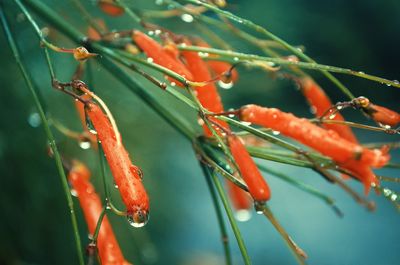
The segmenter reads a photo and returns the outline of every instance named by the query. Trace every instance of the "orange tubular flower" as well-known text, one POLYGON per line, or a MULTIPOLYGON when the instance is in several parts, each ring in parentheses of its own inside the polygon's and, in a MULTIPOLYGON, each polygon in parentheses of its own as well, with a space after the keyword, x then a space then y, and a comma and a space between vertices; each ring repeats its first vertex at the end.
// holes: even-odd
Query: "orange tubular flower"
MULTIPOLYGON (((224 110, 222 102, 216 87, 213 82, 201 87, 195 87, 196 95, 203 107, 212 112, 221 112, 224 110)), ((186 61, 187 67, 193 75, 193 80, 190 81, 202 82, 211 80, 211 75, 206 64, 199 56, 197 52, 183 51, 182 54, 186 61)), ((249 209, 251 205, 248 195, 241 189, 229 181, 227 181, 230 197, 236 210, 242 210, 249 209)), ((229 132, 230 130, 229 125, 225 122, 210 116, 210 120, 211 120, 220 126, 225 130, 229 132)), ((212 137, 212 133, 204 123, 203 128, 205 136, 212 137)), ((218 133, 222 134, 222 132, 216 128, 218 133)))
MULTIPOLYGON (((218 57, 212 55, 208 58, 217 58, 214 60, 209 60, 207 61, 207 65, 212 69, 213 73, 217 76, 219 76, 225 73, 231 69, 232 65, 226 62, 220 61, 218 61, 218 57)), ((207 48, 211 48, 211 47, 208 43, 203 40, 198 40, 196 41, 196 45, 200 47, 207 48)), ((236 69, 231 70, 231 80, 232 82, 236 82, 238 78, 238 73, 236 69)))
MULTIPOLYGON (((182 62, 177 59, 172 57, 170 53, 166 52, 162 46, 157 42, 143 33, 139 31, 135 30, 132 35, 132 39, 141 50, 150 58, 157 64, 162 66, 180 75, 189 80, 192 80, 192 75, 182 62)), ((178 86, 184 86, 180 82, 174 79, 167 77, 171 82, 175 82, 178 86)))
POLYGON ((120 16, 124 14, 124 9, 121 7, 117 6, 113 0, 99 0, 98 3, 98 5, 103 12, 111 16, 120 16))
MULTIPOLYGON (((223 105, 220 96, 214 83, 209 83, 204 86, 198 86, 194 88, 196 92, 197 97, 203 107, 212 112, 218 113, 223 111, 223 105)), ((187 67, 192 74, 193 78, 189 81, 202 82, 206 82, 212 79, 211 75, 206 64, 200 57, 197 52, 183 51, 182 54, 186 61, 187 67)), ((210 117, 210 121, 211 120, 219 125, 226 130, 231 131, 227 123, 213 117, 210 117)), ((212 134, 205 124, 203 125, 204 133, 207 137, 212 137, 212 134)))
POLYGON ((118 186, 123 201, 127 208, 128 219, 133 226, 138 227, 145 225, 148 220, 149 208, 149 199, 142 182, 141 170, 136 166, 132 165, 129 155, 122 144, 117 140, 117 136, 108 117, 103 112, 100 107, 93 103, 86 103, 87 113, 96 131, 102 146, 115 181, 118 186))
POLYGON ((370 104, 367 111, 371 113, 371 117, 377 122, 381 124, 386 125, 393 127, 396 127, 400 122, 400 114, 384 107, 373 104, 370 104))
MULTIPOLYGON (((300 78, 301 90, 307 100, 309 104, 315 111, 316 116, 320 117, 324 115, 325 111, 332 107, 332 102, 322 89, 314 80, 309 77, 305 77, 301 79, 300 78)), ((337 124, 323 124, 324 128, 333 130, 337 133, 343 138, 349 141, 355 143, 359 143, 349 126, 337 124)), ((343 117, 340 113, 336 113, 332 120, 345 121, 343 117)))
POLYGON ((345 163, 351 161, 359 161, 368 166, 378 168, 384 166, 390 159, 389 155, 384 151, 376 149, 371 150, 342 138, 334 131, 321 128, 313 124, 306 119, 299 118, 290 113, 286 113, 274 108, 266 108, 255 105, 248 105, 241 108, 240 113, 240 119, 252 123, 281 132, 285 136, 292 138, 316 150, 325 155, 330 157, 338 163, 345 163))
MULTIPOLYGON (((90 175, 90 171, 86 166, 79 162, 74 160, 72 166, 72 168, 68 175, 68 179, 78 198, 87 224, 89 233, 94 235, 97 223, 102 211, 102 204, 100 199, 93 186, 89 181, 90 175)), ((124 258, 107 216, 104 216, 97 239, 98 253, 102 265, 131 265, 124 258)))
POLYGON ((246 183, 248 187, 250 193, 254 200, 258 203, 264 203, 270 199, 270 190, 268 185, 259 171, 256 165, 239 138, 233 135, 228 135, 228 142, 232 155, 236 162, 242 175, 243 179, 246 183))

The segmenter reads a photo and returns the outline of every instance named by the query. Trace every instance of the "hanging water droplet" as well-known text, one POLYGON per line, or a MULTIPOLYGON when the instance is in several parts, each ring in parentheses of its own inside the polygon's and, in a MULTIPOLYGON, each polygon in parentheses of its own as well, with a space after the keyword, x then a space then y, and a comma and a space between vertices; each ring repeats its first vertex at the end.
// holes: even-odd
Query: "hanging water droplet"
POLYGON ((119 187, 115 182, 114 184, 114 188, 118 189, 119 187))
POLYGON ((391 202, 392 201, 396 201, 398 197, 398 195, 393 193, 390 197, 391 202))
POLYGON ((235 61, 239 61, 239 58, 238 57, 234 57, 233 60, 235 61))
POLYGON ((39 126, 40 126, 41 122, 41 120, 40 115, 36 112, 31 113, 28 117, 28 122, 30 126, 35 128, 39 126))
POLYGON ((153 63, 154 60, 152 59, 154 58, 148 57, 147 60, 148 63, 153 63))
POLYGON ((197 121, 200 126, 203 126, 205 124, 203 119, 199 118, 198 119, 197 121))
POLYGON ((329 115, 329 119, 334 119, 336 117, 336 113, 332 113, 334 114, 329 115))
POLYGON ((150 36, 154 35, 154 31, 149 31, 148 34, 150 36))
POLYGON ((272 134, 275 135, 279 135, 280 133, 280 131, 272 131, 272 134))
POLYGON ((149 219, 149 213, 143 210, 139 209, 132 213, 128 213, 127 215, 127 219, 130 225, 137 228, 142 227, 147 224, 147 223, 149 219))
POLYGON ((173 88, 174 86, 175 88, 176 84, 175 82, 171 82, 170 84, 173 88))
POLYGON ((187 22, 185 23, 189 23, 193 22, 194 19, 192 15, 185 13, 186 14, 182 14, 181 17, 182 21, 187 22))
POLYGON ((392 81, 395 85, 399 85, 400 83, 398 80, 394 80, 392 81))
POLYGON ((392 85, 389 83, 385 83, 387 84, 385 85, 390 87, 392 85))
POLYGON ((218 86, 224 89, 229 89, 233 87, 233 83, 232 81, 227 83, 224 82, 220 80, 218 82, 218 86))
POLYGON ((252 216, 251 211, 250 211, 246 209, 242 209, 235 212, 235 217, 238 221, 242 222, 246 222, 246 221, 250 220, 251 216, 252 216))
POLYGON ((162 32, 162 31, 158 29, 154 31, 155 35, 157 36, 161 34, 162 32))

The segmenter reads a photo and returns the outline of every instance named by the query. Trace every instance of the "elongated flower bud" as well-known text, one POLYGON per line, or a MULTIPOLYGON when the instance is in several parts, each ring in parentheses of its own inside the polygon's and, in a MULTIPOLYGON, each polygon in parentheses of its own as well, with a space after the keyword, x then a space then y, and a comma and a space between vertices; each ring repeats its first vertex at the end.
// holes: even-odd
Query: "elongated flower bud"
MULTIPOLYGON (((99 195, 95 191, 94 186, 89 182, 90 174, 89 169, 83 164, 77 161, 73 161, 72 168, 68 175, 68 179, 79 200, 88 228, 90 234, 94 235, 96 227, 103 208, 99 195)), ((103 218, 97 239, 97 246, 101 264, 106 265, 129 265, 130 263, 125 260, 115 236, 107 216, 103 218)))
POLYGON ((142 182, 141 169, 132 164, 128 154, 123 145, 123 144, 117 141, 117 137, 108 117, 103 112, 100 107, 93 103, 88 103, 86 107, 88 115, 97 133, 116 184, 119 188, 122 199, 127 209, 128 219, 133 226, 138 227, 145 225, 147 223, 149 215, 149 199, 142 182))

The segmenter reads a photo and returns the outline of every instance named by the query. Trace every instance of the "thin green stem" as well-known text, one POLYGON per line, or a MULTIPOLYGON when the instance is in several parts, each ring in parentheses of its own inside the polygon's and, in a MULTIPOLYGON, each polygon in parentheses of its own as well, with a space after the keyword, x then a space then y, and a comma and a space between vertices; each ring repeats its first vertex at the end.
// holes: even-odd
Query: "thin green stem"
POLYGON ((125 4, 123 0, 114 0, 114 2, 118 4, 118 5, 124 9, 124 10, 135 22, 140 24, 142 21, 140 17, 131 9, 125 4))
MULTIPOLYGON (((249 60, 250 61, 264 61, 281 65, 295 66, 306 69, 324 71, 337 73, 355 76, 359 77, 391 86, 400 88, 400 83, 396 80, 390 80, 356 71, 350 69, 320 64, 307 62, 302 62, 292 61, 284 59, 271 57, 267 57, 251 54, 242 53, 211 48, 207 48, 196 46, 178 45, 179 50, 194 51, 206 53, 218 55, 230 58, 233 58, 233 62, 237 62, 249 60)), ((355 98, 351 94, 351 99, 355 98)))
MULTIPOLYGON (((306 61, 310 63, 316 63, 314 60, 295 47, 291 45, 282 39, 273 34, 264 28, 246 19, 237 16, 227 11, 224 11, 213 5, 208 4, 200 1, 194 0, 185 0, 188 2, 204 6, 213 11, 231 20, 248 27, 258 32, 279 43, 294 54, 298 56, 306 61)), ((326 70, 324 69, 318 69, 332 82, 347 96, 352 100, 355 96, 350 92, 348 88, 342 84, 339 80, 326 70)))
POLYGON ((302 182, 294 178, 287 176, 287 175, 280 172, 272 169, 263 165, 258 164, 258 167, 263 171, 279 178, 283 180, 297 188, 307 193, 320 199, 333 209, 336 214, 340 217, 344 217, 342 212, 335 204, 335 200, 332 198, 326 195, 313 187, 302 182))
POLYGON ((96 244, 97 244, 97 240, 101 227, 103 221, 106 214, 107 207, 104 205, 101 212, 99 217, 98 218, 98 219, 94 233, 92 237, 92 241, 96 244))
POLYGON ((268 219, 278 232, 284 240, 288 247, 291 249, 299 264, 303 265, 307 264, 305 262, 305 258, 307 257, 306 253, 298 246, 288 234, 283 227, 274 216, 272 212, 267 205, 263 205, 260 210, 262 211, 262 212, 268 219))
POLYGON ((222 210, 220 205, 218 201, 217 195, 215 189, 212 184, 210 177, 207 177, 208 173, 206 166, 204 163, 200 162, 201 167, 207 183, 216 213, 218 222, 220 228, 221 236, 221 240, 223 245, 225 256, 225 260, 227 265, 233 264, 232 263, 232 259, 229 246, 229 240, 228 235, 223 218, 222 210))
POLYGON ((8 23, 3 11, 3 7, 0 7, 0 14, 1 22, 7 38, 9 44, 18 66, 31 93, 34 101, 37 108, 42 121, 46 136, 49 142, 50 147, 53 153, 57 168, 64 191, 67 201, 68 207, 70 211, 70 216, 75 239, 76 248, 80 265, 84 265, 84 260, 82 250, 81 242, 75 213, 73 205, 73 201, 70 192, 66 176, 63 167, 62 161, 56 144, 55 139, 52 133, 49 125, 42 105, 39 100, 37 90, 34 86, 28 74, 24 65, 21 60, 20 54, 16 45, 14 38, 11 33, 8 23))
POLYGON ((206 177, 211 179, 212 182, 216 188, 217 191, 225 209, 228 219, 230 223, 238 244, 239 248, 241 252, 244 263, 244 264, 248 265, 252 264, 249 256, 238 226, 234 217, 234 215, 230 206, 227 198, 223 188, 218 178, 214 172, 210 172, 210 169, 206 167, 205 170, 206 173, 206 177))

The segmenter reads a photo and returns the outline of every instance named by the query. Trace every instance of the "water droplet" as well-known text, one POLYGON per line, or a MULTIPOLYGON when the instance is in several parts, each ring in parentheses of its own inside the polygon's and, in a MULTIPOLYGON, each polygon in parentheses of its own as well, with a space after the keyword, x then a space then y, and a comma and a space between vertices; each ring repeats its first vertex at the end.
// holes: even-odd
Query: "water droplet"
POLYGON ((317 113, 316 112, 316 107, 315 106, 311 106, 310 108, 310 112, 313 114, 317 113))
POLYGON ((155 3, 157 5, 161 5, 165 2, 162 0, 156 0, 155 3))
POLYGON ((392 85, 389 83, 385 83, 387 84, 385 85, 390 87, 392 85))
POLYGON ((156 36, 160 35, 162 32, 162 31, 158 29, 154 31, 156 36))
POLYGON ((154 35, 154 31, 149 31, 148 34, 150 36, 154 35))
POLYGON ((79 147, 85 150, 89 149, 91 146, 91 142, 86 138, 84 138, 80 140, 79 143, 79 147))
POLYGON ((205 123, 203 119, 199 118, 197 121, 200 126, 203 126, 205 123))
POLYGON ((209 53, 203 52, 198 52, 198 55, 201 57, 208 57, 209 55, 209 53))
POLYGON ((241 121, 241 124, 248 126, 249 126, 253 123, 249 122, 241 121))
POLYGON ((242 222, 246 222, 246 221, 250 220, 250 219, 252 215, 251 216, 251 211, 244 209, 242 209, 235 212, 235 217, 238 221, 242 222))
POLYGON ((114 188, 118 189, 119 187, 115 182, 114 184, 114 188))
POLYGON ((72 196, 77 197, 78 197, 78 193, 77 192, 75 189, 70 189, 70 192, 72 196))
POLYGON ((344 107, 340 105, 336 107, 338 111, 339 110, 344 109, 342 108, 344 107))
POLYGON ((238 57, 234 57, 233 60, 235 61, 239 61, 239 58, 238 57))
POLYGON ((365 73, 361 71, 357 72, 362 75, 366 74, 365 73))
POLYGON ((148 63, 153 63, 154 60, 152 59, 154 58, 148 57, 147 60, 148 63))
POLYGON ((228 83, 222 82, 224 81, 219 80, 218 82, 218 86, 224 89, 229 89, 233 87, 233 83, 232 81, 228 83))
POLYGON ((43 27, 41 30, 43 36, 46 37, 49 35, 50 31, 51 30, 47 27, 43 27))
POLYGON ((171 82, 170 84, 173 88, 174 86, 175 88, 176 84, 175 82, 171 82))
POLYGON ((388 197, 389 196, 393 193, 392 192, 390 189, 384 188, 383 191, 384 196, 388 197))
POLYGON ((400 83, 398 80, 394 80, 392 81, 395 85, 399 85, 400 83))
POLYGON ((182 21, 187 22, 185 23, 189 23, 193 22, 194 19, 192 15, 185 13, 186 14, 182 14, 181 17, 182 21))
POLYGON ((329 115, 329 119, 334 119, 336 117, 336 113, 332 113, 334 114, 329 115))
POLYGON ((272 134, 275 135, 279 135, 280 133, 280 131, 272 131, 272 134))
POLYGON ((135 211, 135 212, 127 214, 127 219, 130 225, 137 228, 142 227, 148 222, 149 218, 149 213, 146 211, 139 209, 135 211))
POLYGON ((28 120, 29 125, 35 128, 39 126, 40 126, 41 122, 41 120, 40 115, 36 112, 34 112, 29 115, 28 120))

